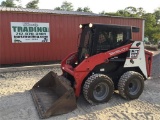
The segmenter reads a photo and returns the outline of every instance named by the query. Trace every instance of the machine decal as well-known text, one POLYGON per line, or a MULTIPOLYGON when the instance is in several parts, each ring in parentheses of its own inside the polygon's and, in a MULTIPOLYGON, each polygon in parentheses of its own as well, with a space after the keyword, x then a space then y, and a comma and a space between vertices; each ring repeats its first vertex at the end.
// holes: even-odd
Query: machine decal
POLYGON ((131 48, 128 53, 128 54, 127 58, 132 59, 136 59, 137 58, 139 54, 140 48, 131 48))
POLYGON ((128 50, 128 47, 124 48, 108 53, 112 56, 116 54, 119 54, 123 52, 128 50))
POLYGON ((127 58, 125 62, 124 67, 139 67, 142 72, 147 79, 148 76, 146 66, 146 62, 144 48, 143 42, 140 43, 139 41, 135 41, 132 45, 129 51, 128 50, 127 58))

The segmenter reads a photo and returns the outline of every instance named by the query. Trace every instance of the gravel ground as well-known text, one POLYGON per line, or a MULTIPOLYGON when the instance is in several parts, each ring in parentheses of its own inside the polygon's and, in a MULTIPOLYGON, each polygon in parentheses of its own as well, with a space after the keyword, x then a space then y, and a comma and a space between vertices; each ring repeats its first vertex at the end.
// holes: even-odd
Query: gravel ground
MULTIPOLYGON (((112 98, 108 103, 94 106, 89 105, 84 99, 81 95, 77 102, 77 109, 70 113, 58 116, 54 116, 46 120, 62 120, 66 119, 73 120, 81 120, 85 119, 90 120, 102 120, 106 119, 115 120, 121 119, 126 120, 160 120, 160 96, 159 92, 160 88, 160 54, 155 56, 154 55, 153 68, 152 73, 153 75, 151 79, 145 82, 145 86, 144 91, 140 97, 139 99, 130 101, 122 99, 117 93, 114 94, 112 98)), ((37 70, 7 73, 4 73, 0 74, 0 120, 39 120, 39 116, 38 115, 29 91, 36 82, 40 79, 47 73, 52 70, 58 73, 58 74, 62 74, 60 68, 54 68, 52 69, 43 69, 37 70)))

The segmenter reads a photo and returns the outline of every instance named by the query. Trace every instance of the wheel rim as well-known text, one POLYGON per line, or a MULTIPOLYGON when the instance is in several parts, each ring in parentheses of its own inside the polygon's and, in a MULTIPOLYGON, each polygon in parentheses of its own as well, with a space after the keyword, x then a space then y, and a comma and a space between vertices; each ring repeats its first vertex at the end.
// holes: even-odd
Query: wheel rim
POLYGON ((128 86, 129 92, 131 95, 136 95, 140 90, 141 86, 141 82, 137 79, 133 79, 129 84, 128 86))
POLYGON ((104 83, 100 82, 102 83, 97 84, 94 89, 93 94, 94 98, 99 101, 101 101, 105 99, 108 95, 109 91, 109 87, 106 83, 102 82, 104 83))

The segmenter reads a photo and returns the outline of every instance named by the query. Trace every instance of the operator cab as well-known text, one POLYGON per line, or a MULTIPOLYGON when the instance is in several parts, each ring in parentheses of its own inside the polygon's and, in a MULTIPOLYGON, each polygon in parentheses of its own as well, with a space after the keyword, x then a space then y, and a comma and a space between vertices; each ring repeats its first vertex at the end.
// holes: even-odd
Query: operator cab
POLYGON ((130 43, 133 42, 132 39, 132 32, 139 32, 139 28, 135 27, 127 26, 114 25, 98 24, 94 24, 88 23, 90 24, 84 24, 80 25, 80 27, 82 30, 79 47, 78 50, 78 59, 79 63, 85 59, 86 57, 95 55, 96 54, 108 51, 130 43))

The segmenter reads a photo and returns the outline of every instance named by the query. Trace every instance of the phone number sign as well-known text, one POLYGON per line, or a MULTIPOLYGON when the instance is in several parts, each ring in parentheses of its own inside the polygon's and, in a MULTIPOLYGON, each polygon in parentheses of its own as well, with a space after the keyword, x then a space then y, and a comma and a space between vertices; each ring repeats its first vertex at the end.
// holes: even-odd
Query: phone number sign
POLYGON ((50 42, 50 38, 49 23, 43 23, 27 22, 11 22, 11 31, 12 39, 12 43, 24 43, 39 42, 50 42))

